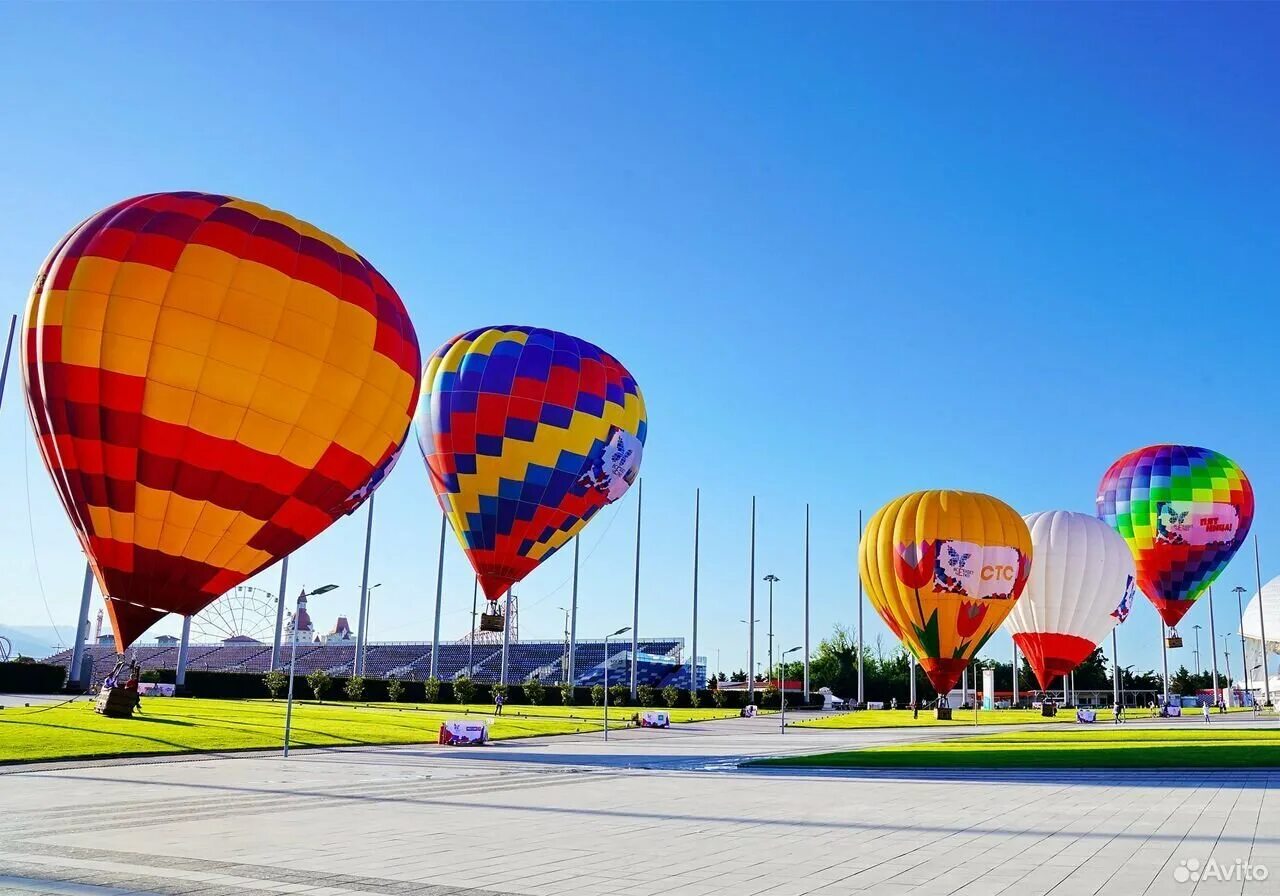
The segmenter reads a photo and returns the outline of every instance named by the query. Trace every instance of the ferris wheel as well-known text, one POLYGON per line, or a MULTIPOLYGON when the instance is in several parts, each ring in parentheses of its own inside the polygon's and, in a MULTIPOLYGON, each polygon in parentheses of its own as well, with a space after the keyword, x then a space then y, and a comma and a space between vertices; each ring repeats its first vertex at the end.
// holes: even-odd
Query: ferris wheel
POLYGON ((8 638, 0 635, 0 662, 6 661, 10 659, 12 649, 12 645, 8 638))
POLYGON ((229 591, 194 617, 192 621, 194 640, 206 642, 222 641, 236 637, 247 637, 260 642, 269 642, 273 640, 276 617, 277 600, 275 595, 255 586, 241 585, 229 591))

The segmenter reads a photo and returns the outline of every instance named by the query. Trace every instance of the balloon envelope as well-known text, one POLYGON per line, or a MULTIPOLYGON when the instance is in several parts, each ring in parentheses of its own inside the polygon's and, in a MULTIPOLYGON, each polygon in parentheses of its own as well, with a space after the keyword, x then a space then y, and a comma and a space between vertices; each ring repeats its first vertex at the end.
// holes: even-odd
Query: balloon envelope
POLYGON ((443 344, 428 360, 423 376, 424 386, 416 417, 419 442, 433 487, 459 541, 471 561, 487 598, 494 601, 576 534, 602 507, 620 498, 637 477, 647 432, 645 404, 633 377, 615 358, 588 342, 563 333, 529 327, 501 326, 468 331, 443 344))
POLYGON ((392 462, 405 437, 418 390, 420 357, 413 327, 397 294, 369 263, 334 237, 281 212, 228 196, 186 192, 149 194, 120 202, 82 222, 53 250, 36 279, 25 313, 23 369, 31 418, 45 463, 98 578, 121 650, 166 613, 194 614, 229 589, 300 546, 357 505, 392 462))
POLYGON ((869 520, 859 546, 860 574, 873 605, 894 633, 916 657, 937 692, 943 695, 954 686, 965 666, 1004 619, 1023 591, 1031 558, 1031 540, 1025 521, 1006 503, 984 494, 953 491, 924 491, 907 494, 885 505, 869 520))
POLYGON ((1069 673, 1096 648, 1116 624, 1127 618, 1134 597, 1135 565, 1127 544, 1113 529, 1091 515, 1066 511, 1046 511, 1025 516, 1032 542, 1033 560, 1026 588, 1004 623, 1045 690, 1055 678, 1069 673))
POLYGON ((1210 449, 1178 445, 1152 445, 1124 455, 1111 466, 1102 479, 1097 496, 1097 516, 1116 530, 1128 544, 1136 562, 1137 584, 1169 626, 1174 626, 1220 573, 1247 537, 1254 513, 1254 494, 1244 471, 1230 459, 1210 449))

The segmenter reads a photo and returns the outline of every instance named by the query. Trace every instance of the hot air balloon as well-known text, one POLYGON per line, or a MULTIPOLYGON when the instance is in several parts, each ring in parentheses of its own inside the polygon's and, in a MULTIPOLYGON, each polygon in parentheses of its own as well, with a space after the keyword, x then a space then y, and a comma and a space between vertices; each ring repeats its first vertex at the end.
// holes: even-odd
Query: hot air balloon
POLYGON ((988 495, 966 492, 935 490, 915 492, 898 498, 882 507, 869 521, 859 546, 860 573, 873 605, 891 629, 914 655, 939 694, 948 693, 965 667, 1007 615, 1025 587, 1031 558, 1031 539, 1025 522, 1009 505, 988 495))
POLYGON ((1118 531, 1128 545, 1135 559, 1138 587, 1156 607, 1167 626, 1175 626, 1220 573, 1247 537, 1254 511, 1253 490, 1242 469, 1230 459, 1209 449, 1177 445, 1153 445, 1128 453, 1115 462, 1103 476, 1097 495, 1097 516, 1118 531))
POLYGON ((120 650, 167 613, 194 614, 227 591, 311 539, 359 503, 387 470, 405 439, 419 388, 420 354, 412 324, 396 292, 367 261, 334 237, 279 211, 227 196, 192 192, 152 193, 119 202, 81 223, 58 244, 39 272, 26 309, 23 369, 30 415, 46 466, 102 588, 120 650))
POLYGON ((497 326, 467 331, 444 344, 427 361, 416 419, 419 443, 434 490, 491 606, 485 617, 497 619, 494 601, 575 536, 602 507, 619 499, 637 477, 647 430, 645 404, 633 377, 615 358, 588 342, 563 333, 523 326, 497 326))
POLYGON ((1045 690, 1053 679, 1068 673, 1090 655, 1117 623, 1125 621, 1133 602, 1136 570, 1127 545, 1109 526, 1090 515, 1065 511, 1032 513, 1024 518, 1029 528, 1034 558, 1025 590, 1004 623, 1045 690))

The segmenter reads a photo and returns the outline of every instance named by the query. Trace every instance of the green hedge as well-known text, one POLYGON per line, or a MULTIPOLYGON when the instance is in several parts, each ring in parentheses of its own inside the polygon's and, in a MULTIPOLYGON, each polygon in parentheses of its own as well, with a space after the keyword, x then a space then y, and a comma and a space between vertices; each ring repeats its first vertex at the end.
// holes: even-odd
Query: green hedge
POLYGON ((62 690, 66 681, 67 672, 62 666, 49 664, 25 662, 2 662, 0 666, 0 693, 15 693, 52 694, 62 690))

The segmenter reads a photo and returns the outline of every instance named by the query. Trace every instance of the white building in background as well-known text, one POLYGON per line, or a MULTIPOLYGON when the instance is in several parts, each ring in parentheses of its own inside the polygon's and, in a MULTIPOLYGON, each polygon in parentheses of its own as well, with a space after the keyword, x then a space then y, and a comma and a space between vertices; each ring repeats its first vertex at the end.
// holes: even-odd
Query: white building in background
MULTIPOLYGON (((1270 679, 1270 688, 1273 701, 1280 701, 1280 676, 1276 670, 1275 654, 1280 651, 1280 576, 1263 585, 1260 596, 1256 592, 1244 609, 1242 629, 1245 640, 1245 661, 1250 689, 1257 695, 1263 691, 1262 674, 1265 663, 1270 679), (1265 622, 1266 641, 1265 646, 1261 638, 1265 622)), ((1233 676, 1238 685, 1243 686, 1244 672, 1233 669, 1233 676)))
POLYGON ((311 643, 316 640, 316 634, 314 626, 307 612, 305 592, 298 599, 296 616, 290 617, 286 623, 283 643, 289 643, 296 642, 300 644, 311 643))

